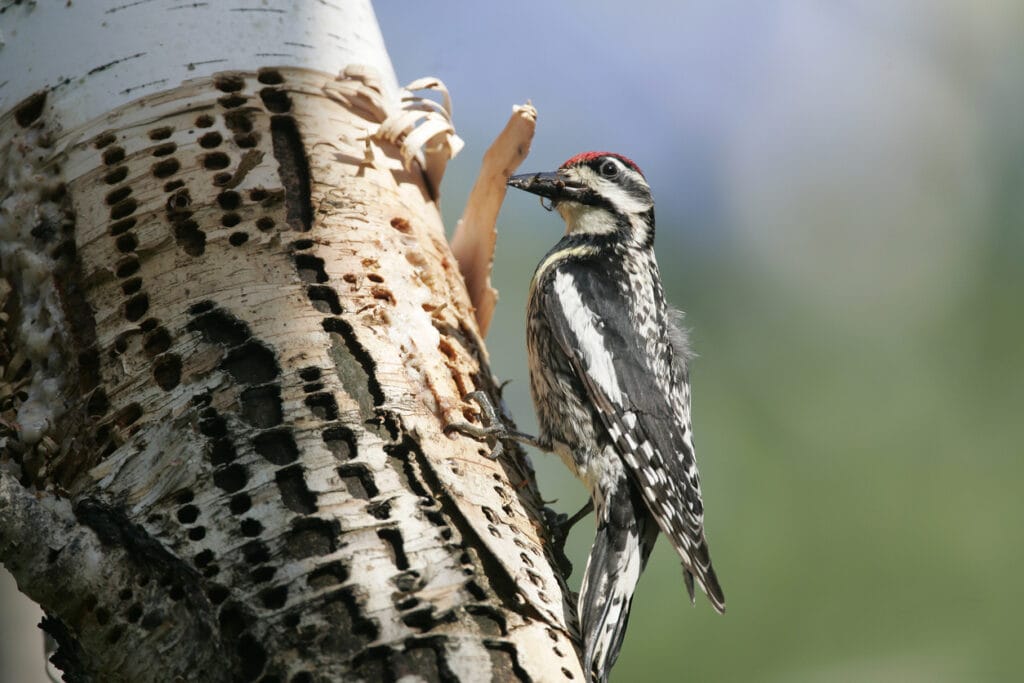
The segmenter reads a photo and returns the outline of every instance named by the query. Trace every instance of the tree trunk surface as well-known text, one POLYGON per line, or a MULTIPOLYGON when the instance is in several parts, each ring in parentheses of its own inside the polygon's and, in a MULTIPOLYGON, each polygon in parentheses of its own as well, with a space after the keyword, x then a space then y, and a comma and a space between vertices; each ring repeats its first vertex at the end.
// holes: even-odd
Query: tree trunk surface
POLYGON ((61 645, 56 658, 69 680, 138 681, 199 680, 327 681, 342 680, 582 680, 569 593, 547 549, 532 471, 519 450, 492 461, 486 445, 442 431, 449 422, 478 419, 462 396, 479 388, 501 401, 457 265, 448 248, 429 176, 391 125, 404 114, 367 70, 352 69, 337 79, 309 68, 265 68, 203 76, 130 102, 82 125, 65 129, 43 90, 0 118, 0 302, 5 323, 0 344, 0 560, 47 613, 46 628, 61 645))

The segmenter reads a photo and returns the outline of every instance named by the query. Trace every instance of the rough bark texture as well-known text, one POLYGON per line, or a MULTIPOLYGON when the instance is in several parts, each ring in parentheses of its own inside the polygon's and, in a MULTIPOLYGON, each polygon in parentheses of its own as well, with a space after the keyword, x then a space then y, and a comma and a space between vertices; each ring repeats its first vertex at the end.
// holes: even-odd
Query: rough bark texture
POLYGON ((264 69, 256 73, 226 72, 129 104, 77 130, 58 130, 48 113, 45 94, 26 101, 1 122, 0 223, 3 307, 0 494, 0 556, 26 592, 52 615, 47 627, 60 641, 62 663, 76 680, 394 680, 413 674, 428 680, 582 680, 565 586, 544 547, 538 497, 525 459, 490 460, 485 445, 442 434, 445 423, 476 417, 461 396, 480 388, 500 402, 461 278, 448 249, 430 185, 394 134, 381 135, 382 124, 395 119, 371 80, 355 72, 343 81, 300 69, 264 69))

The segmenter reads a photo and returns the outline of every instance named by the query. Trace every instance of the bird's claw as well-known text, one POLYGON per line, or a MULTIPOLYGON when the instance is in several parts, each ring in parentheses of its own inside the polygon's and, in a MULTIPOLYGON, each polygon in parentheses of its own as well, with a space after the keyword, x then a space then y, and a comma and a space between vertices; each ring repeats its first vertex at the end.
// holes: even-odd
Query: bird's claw
POLYGON ((564 549, 569 533, 576 523, 593 511, 593 501, 591 500, 577 512, 571 516, 564 513, 559 513, 547 506, 542 508, 546 526, 548 530, 556 561, 566 578, 570 577, 572 570, 572 565, 565 554, 564 549))
POLYGON ((467 401, 472 400, 478 404, 481 410, 483 425, 479 426, 466 422, 449 423, 444 429, 445 433, 457 432, 478 440, 486 442, 491 449, 488 455, 489 459, 498 459, 504 454, 505 448, 502 441, 510 436, 509 431, 500 418, 489 397, 485 392, 477 390, 469 393, 463 399, 467 401))

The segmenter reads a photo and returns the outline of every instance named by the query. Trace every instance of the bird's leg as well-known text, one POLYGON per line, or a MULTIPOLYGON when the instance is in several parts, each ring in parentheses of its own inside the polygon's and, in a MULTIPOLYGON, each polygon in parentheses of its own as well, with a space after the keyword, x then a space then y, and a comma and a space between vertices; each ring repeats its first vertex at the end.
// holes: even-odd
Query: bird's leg
POLYGON ((564 551, 565 544, 572 527, 579 521, 594 510, 593 500, 589 500, 578 512, 570 516, 563 513, 558 513, 551 508, 546 506, 542 509, 557 564, 565 578, 570 577, 573 568, 564 551))
POLYGON ((485 441, 492 448, 489 458, 498 459, 504 452, 502 441, 508 440, 517 441, 534 447, 543 451, 550 451, 550 448, 544 445, 535 437, 509 428, 505 425, 488 396, 482 391, 475 391, 465 395, 464 400, 473 400, 480 406, 483 417, 484 426, 473 425, 467 422, 449 423, 445 428, 445 433, 458 432, 478 440, 485 441))
POLYGON ((572 528, 582 519, 591 513, 594 509, 594 505, 593 500, 589 500, 579 511, 570 516, 563 513, 557 513, 550 508, 544 507, 545 520, 551 532, 550 534, 553 542, 560 548, 564 548, 565 543, 572 528))

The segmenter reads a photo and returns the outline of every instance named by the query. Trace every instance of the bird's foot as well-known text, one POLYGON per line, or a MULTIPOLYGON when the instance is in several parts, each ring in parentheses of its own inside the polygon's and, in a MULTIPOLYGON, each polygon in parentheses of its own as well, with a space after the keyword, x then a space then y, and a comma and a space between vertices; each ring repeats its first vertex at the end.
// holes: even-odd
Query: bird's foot
POLYGON ((446 433, 457 432, 486 443, 490 446, 491 450, 488 457, 495 460, 503 455, 505 450, 504 441, 512 440, 542 448, 535 437, 510 429, 504 423, 487 394, 482 391, 475 391, 465 395, 464 400, 473 400, 480 406, 483 424, 480 426, 465 422, 450 423, 445 428, 446 433))
POLYGON ((564 513, 558 513, 551 508, 546 506, 542 509, 557 564, 567 579, 571 575, 573 567, 565 554, 564 549, 569 533, 575 524, 592 512, 594 508, 593 501, 589 500, 579 511, 570 516, 564 513))

